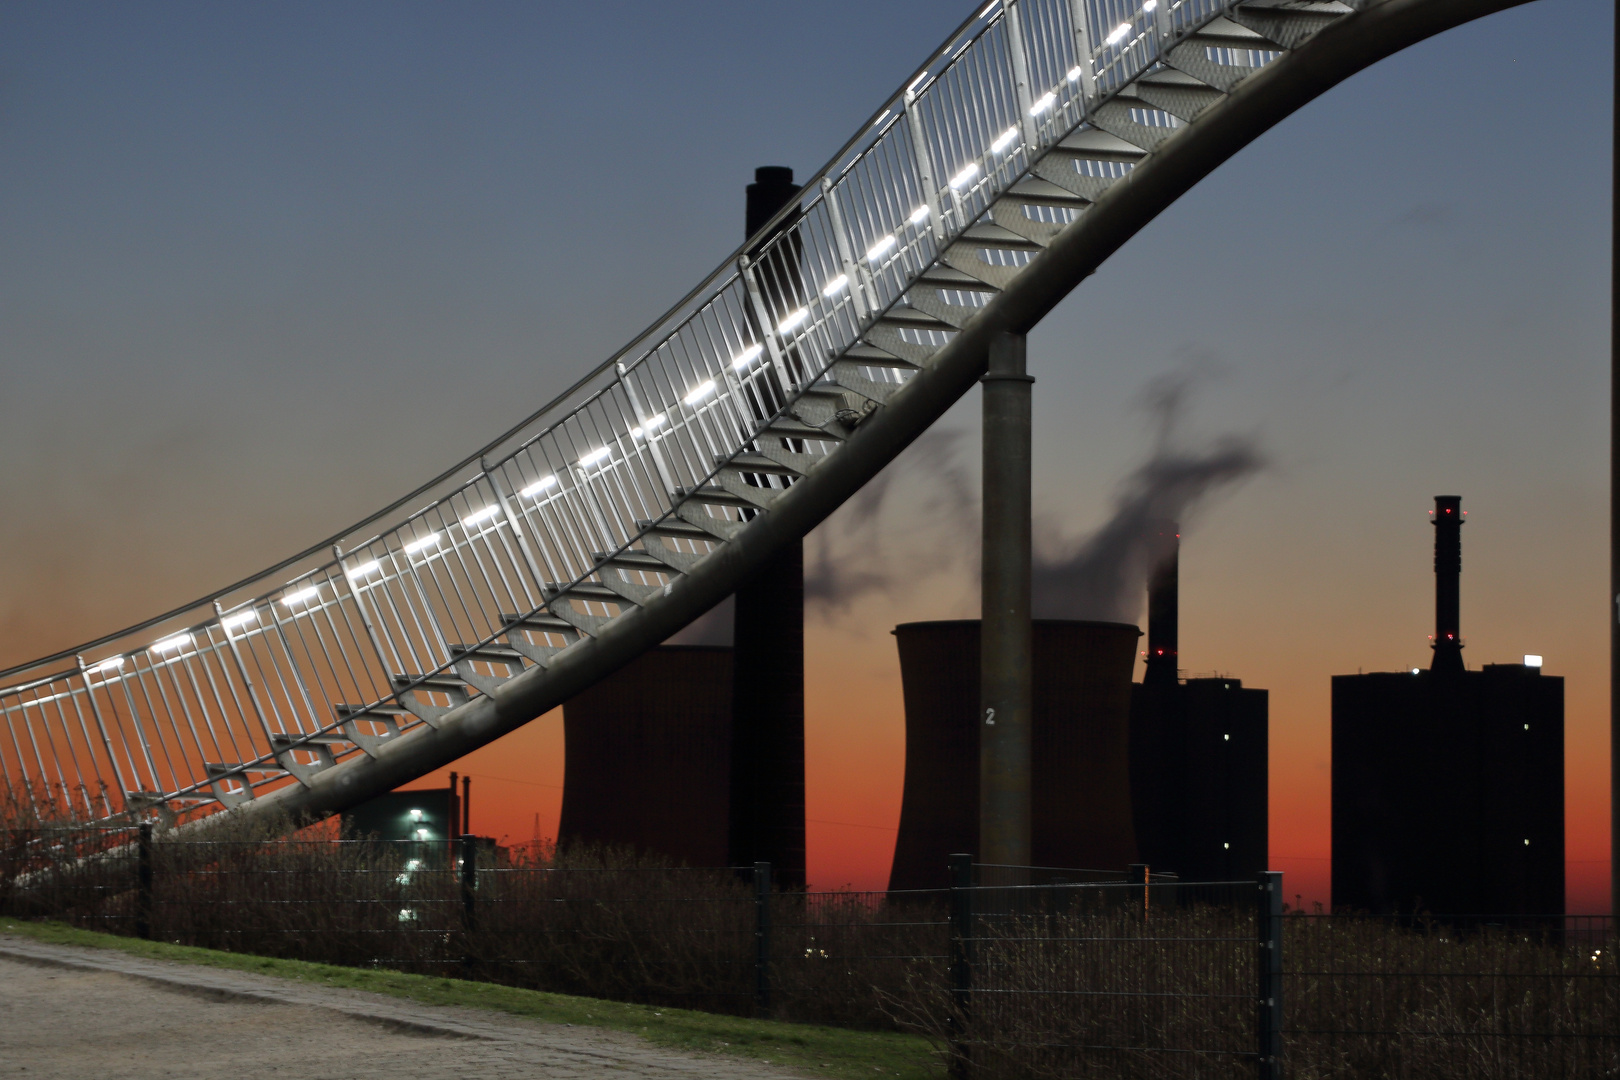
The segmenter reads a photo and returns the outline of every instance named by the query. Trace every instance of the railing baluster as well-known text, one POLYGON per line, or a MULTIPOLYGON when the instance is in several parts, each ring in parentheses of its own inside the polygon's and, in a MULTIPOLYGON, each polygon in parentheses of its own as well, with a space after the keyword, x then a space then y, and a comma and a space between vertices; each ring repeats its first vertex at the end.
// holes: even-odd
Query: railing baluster
POLYGON ((909 87, 904 94, 905 122, 910 138, 916 181, 930 212, 930 227, 936 242, 943 242, 946 234, 943 213, 939 198, 939 188, 934 178, 931 154, 923 128, 921 111, 917 96, 909 87))
POLYGON ((1031 92, 1028 57, 1022 23, 1022 2, 1018 0, 1005 0, 1004 5, 1008 49, 1014 80, 1014 92, 1019 124, 1026 148, 1026 163, 1031 160, 1040 142, 1037 123, 1033 111, 1033 96, 1031 92))

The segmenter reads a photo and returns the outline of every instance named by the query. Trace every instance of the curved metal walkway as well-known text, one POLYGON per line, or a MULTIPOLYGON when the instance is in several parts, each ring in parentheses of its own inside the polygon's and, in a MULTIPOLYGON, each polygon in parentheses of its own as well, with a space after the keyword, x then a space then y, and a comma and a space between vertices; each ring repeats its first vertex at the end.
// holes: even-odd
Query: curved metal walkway
POLYGON ((13 795, 37 806, 97 818, 142 811, 190 817, 221 807, 328 814, 437 768, 543 713, 664 639, 734 590, 781 545, 805 534, 855 492, 975 384, 994 333, 1027 330, 1145 223, 1253 138, 1337 82, 1407 45, 1518 0, 1100 0, 996 0, 964 22, 780 215, 655 324, 534 416, 424 487, 323 544, 203 600, 76 649, 0 674, 0 768, 13 795))

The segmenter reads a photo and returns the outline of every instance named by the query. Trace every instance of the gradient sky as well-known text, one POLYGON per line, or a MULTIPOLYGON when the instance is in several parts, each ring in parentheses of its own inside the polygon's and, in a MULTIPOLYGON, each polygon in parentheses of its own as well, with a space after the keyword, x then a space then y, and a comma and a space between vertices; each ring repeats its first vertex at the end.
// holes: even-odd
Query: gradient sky
MULTIPOLYGON (((925 0, 826 0, 819 4, 0 4, 0 493, 1 497, 0 663, 15 663, 101 634, 244 576, 392 499, 539 405, 659 314, 741 240, 742 189, 760 163, 813 172, 969 10, 925 0)), ((1273 860, 1304 899, 1327 899, 1329 676, 1425 664, 1432 609, 1427 510, 1435 493, 1464 496, 1463 626, 1471 665, 1540 652, 1566 681, 1570 910, 1607 907, 1606 399, 1612 7, 1594 0, 1540 0, 1426 42, 1353 78, 1254 143, 1136 237, 1033 332, 1038 530, 1055 551, 1107 520, 1115 490, 1152 447, 1142 387, 1170 371, 1200 373, 1183 445, 1234 433, 1255 437, 1271 465, 1187 524, 1183 561, 1182 663, 1271 689, 1273 860)), ((906 476, 824 524, 808 549, 886 584, 811 615, 807 643, 810 870, 815 884, 881 886, 892 847, 904 750, 894 623, 975 614, 977 400, 968 398, 891 471, 906 476)), ((562 774, 560 720, 550 714, 460 765, 475 780, 475 829, 518 840, 555 829, 562 774)))

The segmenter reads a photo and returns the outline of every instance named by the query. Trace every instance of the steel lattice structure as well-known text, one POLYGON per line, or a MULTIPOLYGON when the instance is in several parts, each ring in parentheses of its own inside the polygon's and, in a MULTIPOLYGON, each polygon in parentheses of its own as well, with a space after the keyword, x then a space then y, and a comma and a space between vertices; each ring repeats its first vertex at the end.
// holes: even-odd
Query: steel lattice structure
POLYGON ((200 601, 86 645, 0 674, 0 768, 14 797, 92 818, 153 811, 196 817, 216 808, 328 814, 443 765, 556 706, 701 614, 854 493, 975 383, 994 333, 1026 330, 1158 212, 1254 137, 1337 82, 1402 47, 1520 0, 1028 0, 997 0, 965 21, 779 215, 650 328, 525 422, 428 484, 328 541, 200 601))

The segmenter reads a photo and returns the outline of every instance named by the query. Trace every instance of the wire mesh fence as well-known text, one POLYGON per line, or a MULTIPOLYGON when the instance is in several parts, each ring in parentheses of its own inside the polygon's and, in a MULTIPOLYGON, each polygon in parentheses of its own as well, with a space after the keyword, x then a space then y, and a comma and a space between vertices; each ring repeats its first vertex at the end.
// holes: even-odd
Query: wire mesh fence
POLYGON ((0 836, 0 914, 238 952, 470 979, 601 998, 808 1022, 915 1031, 929 1038, 957 1076, 998 1077, 1503 1077, 1620 1077, 1620 978, 1613 922, 1606 918, 1382 917, 1282 912, 1276 874, 1245 882, 1185 883, 1161 875, 953 865, 954 888, 908 892, 801 892, 773 888, 769 868, 672 868, 614 852, 578 853, 525 864, 469 837, 461 843, 309 840, 175 840, 148 829, 41 829, 0 836))

